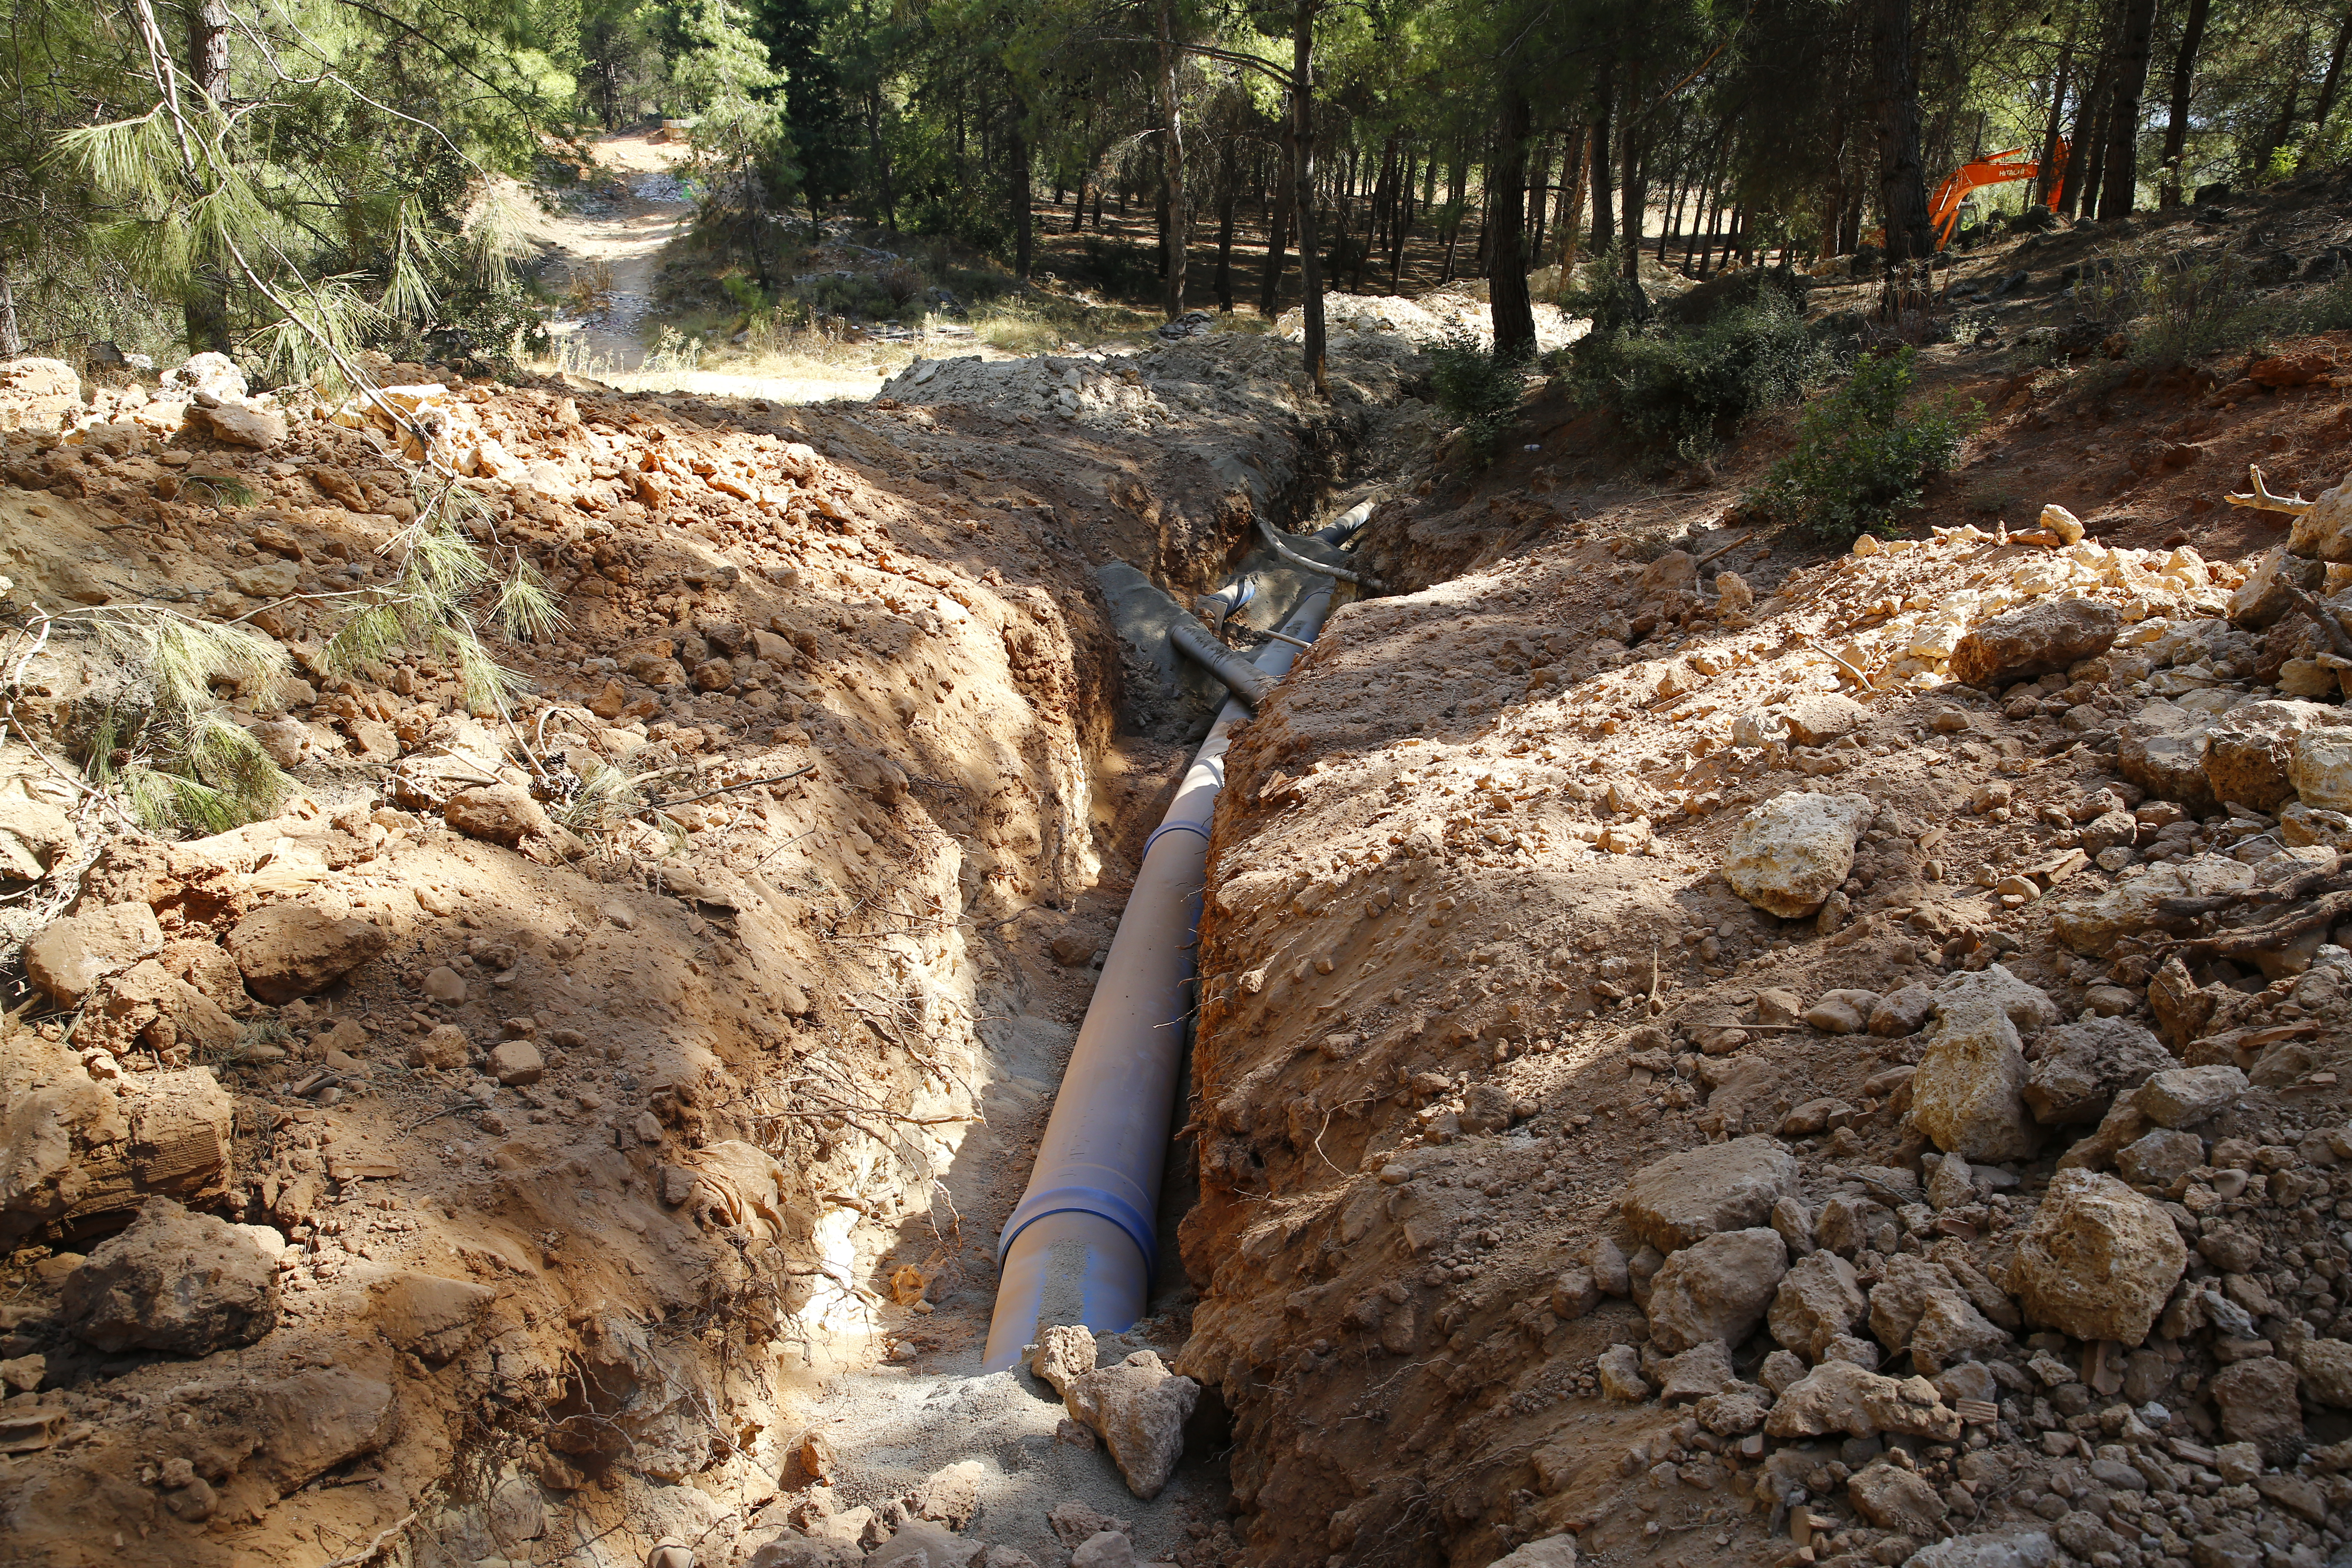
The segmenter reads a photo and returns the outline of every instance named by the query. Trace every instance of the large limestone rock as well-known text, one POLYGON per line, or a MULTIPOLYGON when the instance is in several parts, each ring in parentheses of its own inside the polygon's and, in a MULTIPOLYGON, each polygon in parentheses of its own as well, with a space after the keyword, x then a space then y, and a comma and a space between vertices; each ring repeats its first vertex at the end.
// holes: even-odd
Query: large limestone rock
POLYGON ((546 834, 551 825, 543 807, 520 785, 499 784, 460 791, 449 798, 443 814, 451 827, 469 837, 513 847, 527 837, 546 834))
POLYGON ((2007 1284, 2028 1320, 2082 1340, 2111 1340, 2133 1346, 2141 1345, 2186 1267, 2188 1251, 2170 1218, 2158 1204, 2113 1177, 2076 1168, 2059 1171, 2011 1260, 2007 1284))
POLYGON ((2258 1356, 2225 1367, 2207 1386, 2220 1415, 2223 1434, 2232 1441, 2255 1443, 2267 1464, 2291 1462, 2303 1447, 2304 1426, 2298 1395, 2300 1380, 2294 1367, 2276 1357, 2258 1356))
POLYGON ((2046 995, 1996 963, 1982 972, 1953 974, 1937 986, 1937 1026, 1911 1079, 1911 1121, 1942 1150, 1974 1162, 1993 1163, 2032 1156, 2042 1135, 2029 1111, 2023 1092, 2030 1078, 2018 1027, 2040 1027, 2056 1022, 2057 1009, 2046 995))
POLYGON ((121 1057, 142 1046, 169 1059, 185 1059, 184 1053, 216 1055, 234 1047, 239 1034, 235 1020, 215 1002, 166 969, 159 960, 145 959, 100 984, 86 1005, 77 1043, 107 1048, 121 1057))
POLYGON ((2285 548, 2292 553, 2327 562, 2352 562, 2352 479, 2322 493, 2310 509, 2294 518, 2285 548))
MULTIPOLYGON (((2299 739, 2290 773, 2292 784, 2303 805, 2338 812, 2352 811, 2352 728, 2312 728, 2299 739)), ((2340 717, 2343 710, 2330 710, 2340 717)))
POLYGON ((1970 1535, 1952 1538, 1924 1547, 1906 1559, 1902 1568, 2050 1568, 2060 1560, 2058 1549, 2047 1532, 2021 1531, 2013 1533, 1970 1535))
POLYGON ((1769 1330, 1781 1345, 1803 1354, 1809 1362, 1820 1362, 1836 1336, 1851 1332, 1868 1305, 1853 1265, 1827 1249, 1817 1249, 1798 1261, 1780 1280, 1769 1314, 1769 1330))
POLYGON ((100 981, 162 951, 163 936, 150 907, 133 900, 52 921, 25 943, 24 955, 28 977, 62 1007, 78 1007, 100 981))
POLYGON ((1653 1279, 1648 1310, 1652 1342, 1669 1355, 1713 1342, 1738 1345, 1762 1321, 1787 1268, 1786 1246, 1775 1230, 1760 1227, 1717 1232, 1672 1254, 1653 1279))
POLYGON ((334 918, 309 904, 289 903, 269 906, 245 918, 230 931, 226 943, 253 994, 268 1004, 279 1005, 321 991, 355 967, 381 954, 389 946, 389 932, 367 921, 334 918))
POLYGON ((0 363, 0 430, 19 430, 54 434, 81 410, 79 378, 69 363, 50 358, 28 357, 0 363))
POLYGON ((1758 805, 1747 814, 1726 846, 1721 870, 1733 890, 1749 903, 1784 920, 1813 915, 1852 871, 1856 839, 1874 812, 1870 800, 1859 795, 1827 795, 1791 792, 1758 805))
POLYGON ((1880 1434, 1917 1436, 1945 1442, 1958 1441, 1962 1429, 1959 1415, 1945 1405, 1932 1384, 1923 1376, 1899 1380, 1875 1373, 1845 1360, 1825 1360, 1800 1381, 1784 1390, 1765 1423, 1768 1436, 1783 1438, 1814 1437, 1840 1432, 1860 1438, 1880 1434))
POLYGON ((1147 1501, 1160 1494, 1181 1454, 1184 1425, 1199 1397, 1200 1386, 1192 1378, 1171 1373, 1155 1352, 1141 1350, 1115 1365, 1085 1373, 1069 1381, 1065 1398, 1072 1415, 1100 1436, 1133 1494, 1147 1501))
POLYGON ((284 413, 243 399, 212 403, 192 402, 186 409, 186 421, 190 427, 208 434, 222 443, 268 451, 284 442, 289 431, 284 413))
POLYGON ((1891 1355, 1909 1352, 1917 1369, 1931 1377, 1955 1363, 2007 1342, 2008 1335, 1983 1316, 1941 1264, 1918 1256, 1898 1254, 1886 1259, 1880 1281, 1870 1291, 1872 1332, 1891 1355))
POLYGON ((2232 624, 2252 630, 2263 630, 2295 612, 2296 605, 2289 587, 2317 596, 2322 592, 2326 575, 2324 563, 2299 558, 2278 547, 2262 552, 2229 600, 2226 612, 2232 624))
POLYGON ((2121 1017, 2092 1018, 2047 1031, 2039 1043, 2040 1059, 2034 1063, 2023 1092, 2026 1102, 2037 1120, 2048 1126, 2095 1123, 2104 1117, 2117 1094, 2137 1088, 2151 1075, 2174 1067, 2175 1059, 2147 1029, 2121 1017))
POLYGON ((2121 630, 2122 620, 2113 606, 2085 599, 2063 599, 2034 604, 1980 623, 1958 643, 1948 667, 1954 679, 1982 686, 1998 686, 2058 670, 2106 651, 2121 630))
POLYGON ((161 1198, 148 1201, 130 1227, 100 1245, 67 1278, 61 1296, 60 1316, 74 1336, 110 1354, 140 1348, 199 1357, 227 1346, 253 1343, 277 1326, 279 1311, 276 1270, 285 1238, 268 1227, 234 1225, 161 1198))
POLYGON ((202 1206, 223 1198, 230 1184, 234 1106, 207 1067, 124 1075, 111 1089, 91 1079, 72 1048, 22 1029, 0 1041, 0 1243, 39 1233, 68 1237, 159 1194, 202 1206))
POLYGON ((2310 728, 2341 721, 2342 711, 2331 706, 2292 700, 2271 700, 2245 704, 2218 717, 2207 733, 2207 746, 2201 763, 2213 795, 2220 802, 2239 804, 2270 813, 2296 795, 2291 773, 2299 739, 2310 728))
POLYGON ((2194 809, 2206 809, 2214 804, 2210 784, 2202 764, 2208 742, 2207 726, 2200 722, 2170 729, 2134 721, 2118 730, 2117 772, 2154 798, 2173 801, 2194 809))
POLYGON ((2061 901, 2052 907, 2052 931, 2076 953, 2104 957, 2113 953, 2119 940, 2150 930, 2165 900, 2210 897, 2251 887, 2255 878, 2252 867, 2220 855, 2199 855, 2171 865, 2149 867, 2137 876, 2094 897, 2061 901))
POLYGON ((1778 1200, 1798 1194, 1800 1170, 1795 1157, 1773 1138, 1753 1135, 1717 1144, 1697 1146, 1669 1156, 1640 1170, 1629 1182, 1622 1207, 1628 1224, 1640 1237, 1668 1254, 1715 1233, 1764 1226, 1778 1200))

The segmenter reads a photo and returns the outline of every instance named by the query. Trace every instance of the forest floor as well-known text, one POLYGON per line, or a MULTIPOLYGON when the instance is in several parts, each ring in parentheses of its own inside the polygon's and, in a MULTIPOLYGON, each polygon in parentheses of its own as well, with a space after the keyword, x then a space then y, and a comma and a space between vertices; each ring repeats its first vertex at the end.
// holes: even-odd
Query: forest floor
POLYGON ((299 788, 277 817, 192 842, 157 839, 58 771, 117 692, 117 648, 69 624, 27 660, 1 763, 0 828, 24 949, 0 1055, 11 1160, 0 1186, 0 1563, 547 1563, 640 1568, 673 1542, 698 1568, 971 1561, 1475 1567, 1565 1533, 1606 1567, 1904 1563, 1948 1534, 1971 1539, 1920 1568, 2315 1568, 2352 1538, 2352 1259, 2345 1068, 2352 957, 2316 944, 2163 968, 2158 902, 2330 872, 2352 826, 2294 748, 2336 718, 2317 631, 2231 594, 2282 528, 2217 499, 2260 459, 2278 488, 2332 482, 2351 424, 2352 336, 2282 342, 2174 375, 2041 346, 2072 322, 2062 274, 2097 249, 2259 236, 2302 270, 2346 241, 2344 192, 2303 192, 2156 227, 2018 241, 1963 259, 1962 281, 2029 274, 1968 338, 1925 350, 1930 377, 1990 415, 1904 536, 1844 552, 1742 524, 1738 497, 1789 446, 1788 418, 1760 420, 1706 466, 1664 458, 1547 394, 1488 468, 1450 454, 1416 343, 1371 324, 1334 336, 1332 400, 1314 399, 1277 337, 1231 331, 1124 355, 912 359, 856 403, 611 389, 572 377, 463 384, 415 365, 452 457, 499 448, 500 471, 466 481, 556 589, 568 624, 499 653, 528 682, 511 721, 470 710, 454 668, 411 651, 336 676, 317 662, 332 593, 380 583, 414 493, 392 436, 296 398, 261 447, 221 440, 186 402, 103 387, 61 405, 8 393, 0 529, 17 605, 170 604, 267 630, 289 668, 230 694, 299 788), (1244 559, 1254 518, 1302 528, 1358 496, 1380 500, 1361 550, 1391 591, 1345 608, 1234 747, 1213 852, 1195 1079, 1171 1173, 1182 1237, 1146 1321, 1099 1360, 1149 1346, 1205 1392, 1166 1490, 1131 1498, 1101 1438, 1027 1371, 978 1376, 995 1254, 1133 869, 1204 713, 1119 626, 1096 571, 1124 561, 1184 602, 1244 559), (1989 618, 2073 602, 2110 640, 1972 686, 1950 658, 1989 618), (1775 915, 1734 845, 1793 807, 1811 814, 1809 907, 1775 915), (607 763, 668 807, 597 812, 578 783, 607 763), (2057 1233, 2099 1236, 2072 1297, 2036 1265, 2057 1233), (2139 1090, 2183 1060, 2221 1072, 2190 1111, 2139 1090), (2027 534, 2046 500, 2081 515, 2081 544, 2027 534), (2080 1204, 2062 1163, 2116 1172, 2080 1204))

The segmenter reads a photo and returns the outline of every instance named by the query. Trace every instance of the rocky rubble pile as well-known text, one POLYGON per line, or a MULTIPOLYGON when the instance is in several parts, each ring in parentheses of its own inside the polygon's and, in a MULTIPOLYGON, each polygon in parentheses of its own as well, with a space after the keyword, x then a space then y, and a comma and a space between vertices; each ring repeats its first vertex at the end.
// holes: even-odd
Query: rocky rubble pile
POLYGON ((1404 1532, 1482 1558, 1573 1533, 1586 1552, 1671 1562, 1689 1530, 1741 1561, 2227 1568, 2322 1563, 2352 1539, 2352 1425, 2337 1370, 2352 1354, 2352 1131, 2336 1043, 2352 1016, 2352 871, 2327 834, 2339 708, 2315 692, 2326 631, 2271 585, 2286 571, 2316 603, 2331 569, 2116 549, 2084 539, 2063 513, 2022 535, 1957 528, 1780 574, 1727 574, 1702 586, 1695 548, 1630 561, 1591 529, 1430 592, 1349 608, 1235 746, 1213 861, 1197 1104, 1205 1198, 1184 1229, 1202 1302, 1178 1366, 1234 1406, 1253 1547, 1270 1562, 1321 1550, 1357 1559, 1404 1532))

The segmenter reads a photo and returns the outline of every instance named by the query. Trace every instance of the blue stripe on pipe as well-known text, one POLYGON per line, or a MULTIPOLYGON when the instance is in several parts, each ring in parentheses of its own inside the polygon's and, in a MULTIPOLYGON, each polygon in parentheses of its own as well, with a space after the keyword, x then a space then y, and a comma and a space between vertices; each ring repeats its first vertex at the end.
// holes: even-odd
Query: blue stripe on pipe
POLYGON ((1090 1186, 1068 1185, 1026 1195, 1013 1212, 1000 1240, 999 1261, 1001 1266, 1019 1234, 1030 1225, 1052 1214, 1070 1212, 1091 1214, 1118 1225, 1139 1248, 1148 1279, 1156 1257, 1156 1226, 1133 1205, 1112 1193, 1090 1186))

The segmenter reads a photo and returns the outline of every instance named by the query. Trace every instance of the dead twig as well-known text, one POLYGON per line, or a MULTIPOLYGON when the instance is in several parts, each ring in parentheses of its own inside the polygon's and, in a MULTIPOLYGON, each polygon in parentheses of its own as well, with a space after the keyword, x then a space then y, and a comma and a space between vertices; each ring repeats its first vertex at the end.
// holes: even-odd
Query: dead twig
POLYGON ((2300 516, 2311 510, 2315 503, 2296 496, 2282 497, 2273 495, 2266 489, 2261 467, 2249 465, 2252 493, 2228 493, 2224 498, 2228 504, 2300 516))
POLYGON ((716 795, 769 784, 787 782, 814 772, 818 764, 812 763, 787 773, 747 780, 698 792, 695 794, 669 798, 649 804, 645 810, 657 810, 716 795))
POLYGON ((2297 938, 2315 929, 2326 929, 2352 914, 2352 889, 2333 892, 2317 899, 2267 924, 2241 928, 2206 937, 2182 940, 2165 944, 2164 951, 2206 958, 2251 958, 2263 952, 2276 952, 2297 938))
POLYGON ((322 1563, 320 1568, 355 1568, 373 1560, 391 1540, 415 1521, 417 1514, 413 1510, 395 1522, 381 1531, 360 1552, 322 1563))

